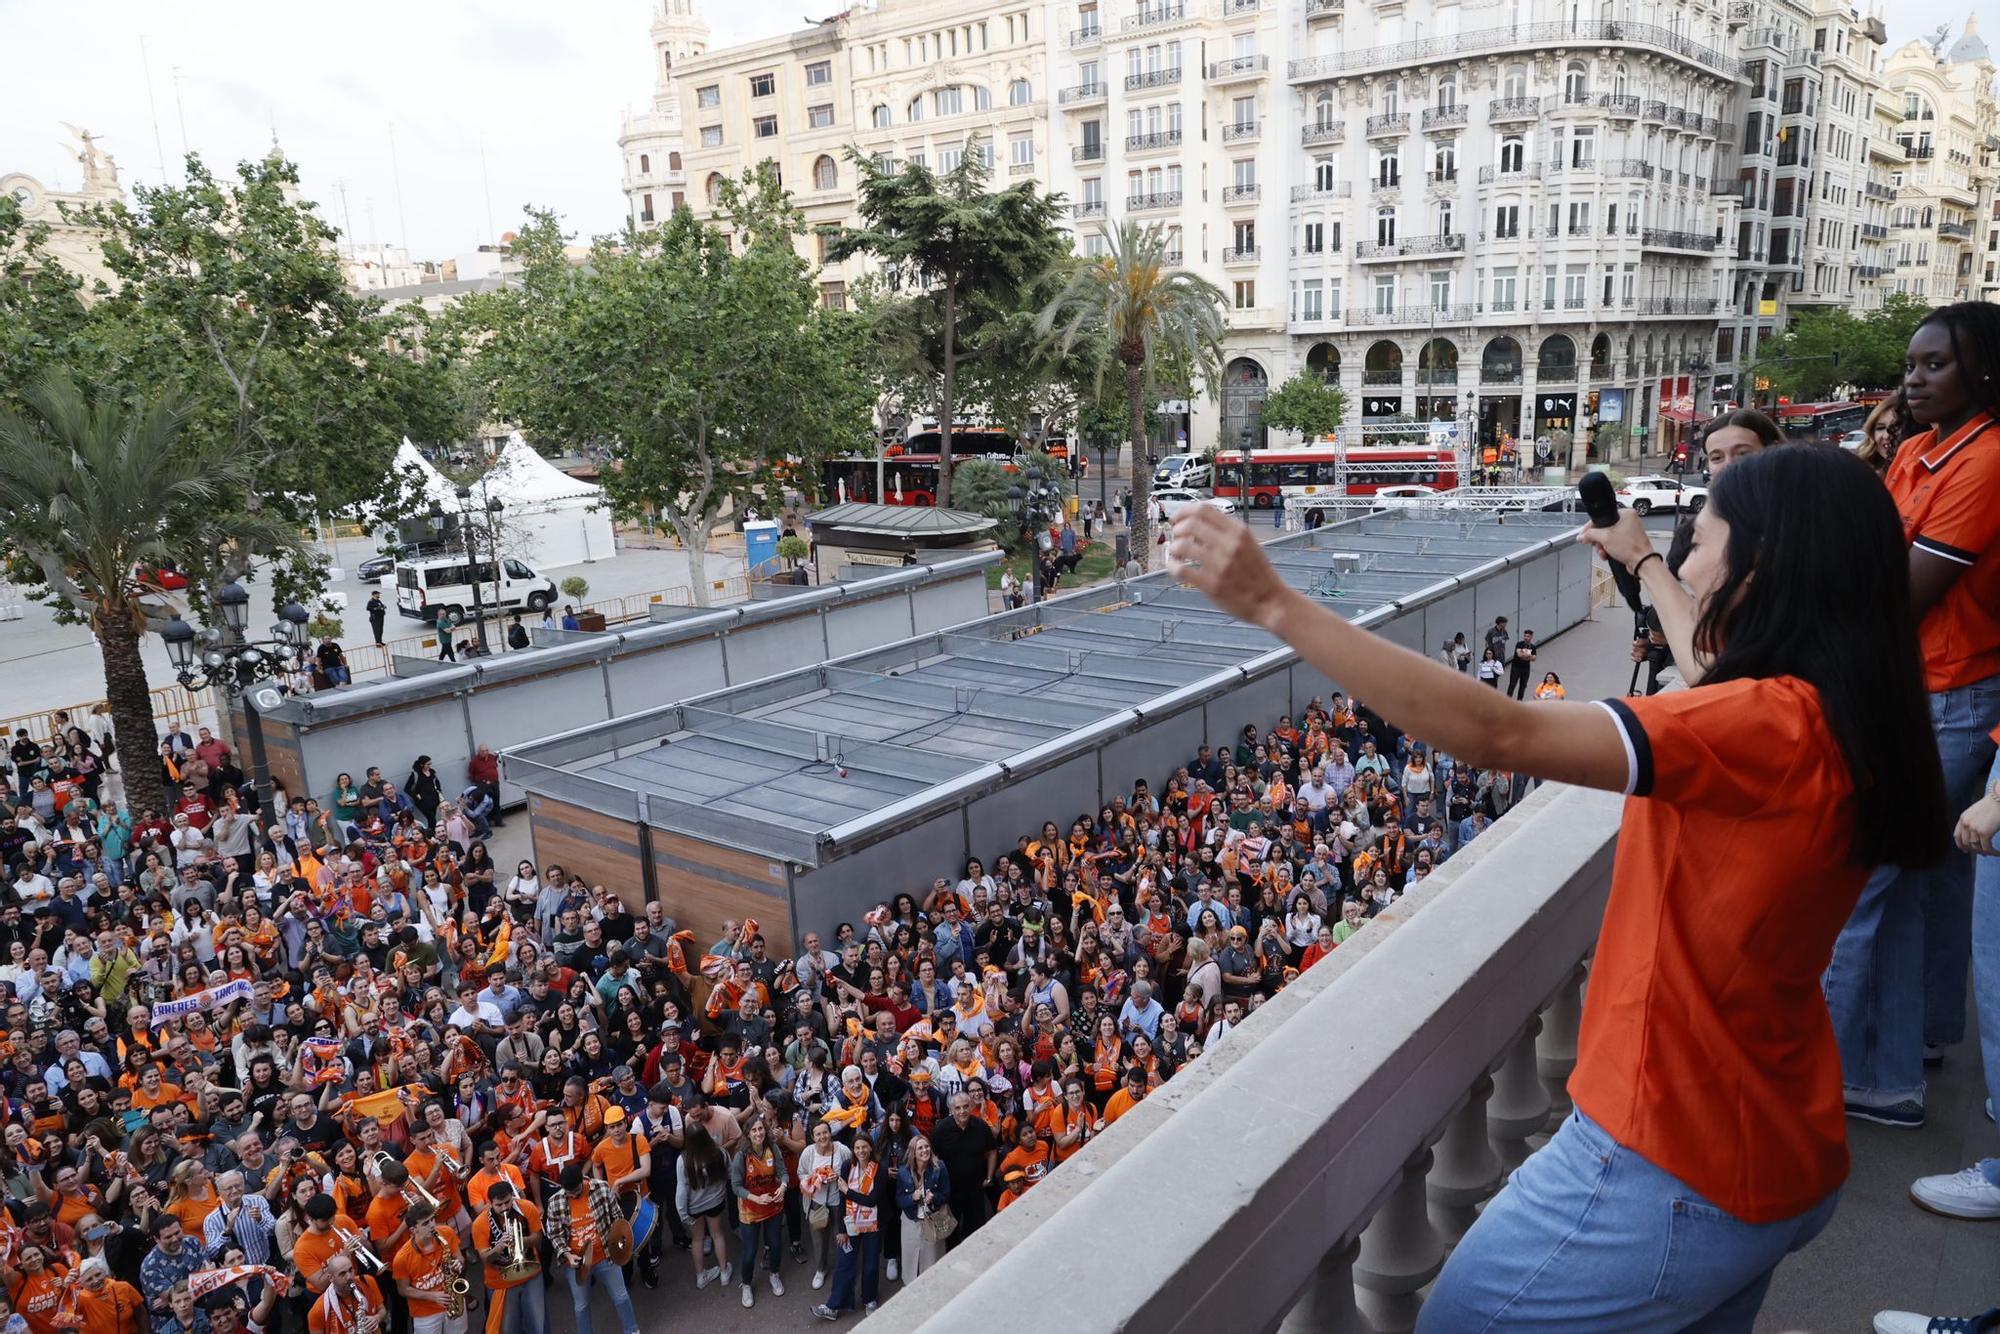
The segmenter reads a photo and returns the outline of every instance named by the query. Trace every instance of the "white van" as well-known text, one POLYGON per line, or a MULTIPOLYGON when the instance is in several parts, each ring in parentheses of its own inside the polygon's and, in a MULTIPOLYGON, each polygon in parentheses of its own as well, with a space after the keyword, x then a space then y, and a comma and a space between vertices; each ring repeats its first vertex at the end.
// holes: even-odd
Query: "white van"
POLYGON ((1189 485, 1183 478, 1184 473, 1198 464, 1200 456, 1190 453, 1177 453, 1163 456, 1156 467, 1153 481, 1155 486, 1168 487, 1189 485))
POLYGON ((515 558, 502 559, 496 572, 493 561, 472 562, 462 555, 397 562, 394 570, 397 609, 402 615, 432 623, 441 609, 462 620, 474 609, 473 579, 480 579, 479 606, 492 612, 526 608, 538 613, 558 602, 557 585, 515 558))

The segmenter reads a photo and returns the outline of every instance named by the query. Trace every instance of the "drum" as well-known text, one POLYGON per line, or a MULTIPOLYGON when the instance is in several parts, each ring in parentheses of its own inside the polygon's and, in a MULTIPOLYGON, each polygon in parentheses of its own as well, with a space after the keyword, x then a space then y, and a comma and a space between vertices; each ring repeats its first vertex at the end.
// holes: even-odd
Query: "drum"
POLYGON ((640 1197, 628 1210, 628 1217, 619 1220, 606 1239, 607 1254, 612 1262, 621 1266, 628 1262, 644 1248, 658 1222, 658 1209, 649 1198, 640 1197))
POLYGON ((632 1219, 632 1228, 635 1240, 634 1245, 636 1251, 643 1251, 659 1223, 659 1211, 651 1198, 640 1198, 632 1219))

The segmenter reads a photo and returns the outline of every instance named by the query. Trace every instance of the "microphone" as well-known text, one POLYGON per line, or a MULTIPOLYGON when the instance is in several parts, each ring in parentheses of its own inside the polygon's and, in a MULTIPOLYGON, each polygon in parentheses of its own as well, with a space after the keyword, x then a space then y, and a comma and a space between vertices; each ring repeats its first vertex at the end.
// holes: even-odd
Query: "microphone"
MULTIPOLYGON (((1608 476, 1602 472, 1592 471, 1584 474, 1577 484, 1579 501, 1594 527, 1610 528, 1618 521, 1618 507, 1614 491, 1608 476)), ((1618 561, 1607 557, 1612 576, 1620 593, 1636 613, 1642 611, 1640 584, 1635 574, 1618 561)))

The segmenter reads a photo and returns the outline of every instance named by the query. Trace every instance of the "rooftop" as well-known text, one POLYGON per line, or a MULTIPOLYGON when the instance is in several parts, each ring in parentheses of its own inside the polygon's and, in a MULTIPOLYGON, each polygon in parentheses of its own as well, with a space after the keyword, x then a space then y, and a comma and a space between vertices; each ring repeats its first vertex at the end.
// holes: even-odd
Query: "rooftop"
POLYGON ((845 502, 808 514, 805 521, 815 529, 836 528, 849 533, 921 538, 956 537, 982 532, 997 526, 997 520, 972 512, 926 506, 905 506, 857 502, 845 502))

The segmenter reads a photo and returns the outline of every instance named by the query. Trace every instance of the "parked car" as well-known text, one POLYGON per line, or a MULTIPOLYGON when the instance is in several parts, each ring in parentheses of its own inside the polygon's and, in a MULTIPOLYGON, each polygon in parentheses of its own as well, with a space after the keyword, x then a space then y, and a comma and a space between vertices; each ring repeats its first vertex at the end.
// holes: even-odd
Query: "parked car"
POLYGON ((1227 513, 1234 513, 1237 509, 1237 503, 1231 498, 1215 497, 1190 488, 1180 487, 1163 487, 1155 490, 1151 493, 1157 515, 1169 520, 1175 517, 1181 509, 1192 504, 1207 504, 1227 513))
POLYGON ((134 574, 138 582, 149 587, 168 591, 183 590, 189 586, 186 574, 170 566, 149 567, 140 566, 135 568, 134 574))
POLYGON ((1615 493, 1619 505, 1630 508, 1642 517, 1655 511, 1692 512, 1700 510, 1706 502, 1707 487, 1686 483, 1672 476, 1658 475, 1629 477, 1615 493))
POLYGON ((357 578, 363 582, 375 583, 386 577, 393 571, 397 558, 394 554, 380 553, 361 562, 357 569, 357 578))
POLYGON ((1397 484, 1381 487, 1370 496, 1371 508, 1376 511, 1415 509, 1460 509, 1463 503, 1452 497, 1449 492, 1421 484, 1397 484))

